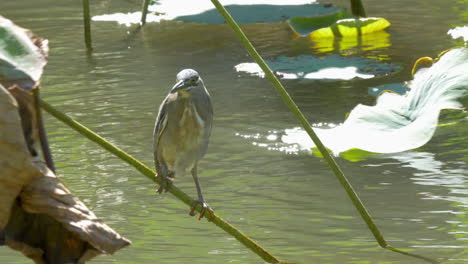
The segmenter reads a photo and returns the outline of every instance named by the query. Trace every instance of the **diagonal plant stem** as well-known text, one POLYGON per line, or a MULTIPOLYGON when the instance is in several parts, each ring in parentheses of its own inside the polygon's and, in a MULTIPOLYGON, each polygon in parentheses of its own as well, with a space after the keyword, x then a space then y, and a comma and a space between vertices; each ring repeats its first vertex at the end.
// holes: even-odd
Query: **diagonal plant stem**
MULTIPOLYGON (((115 146, 91 130, 55 108, 43 100, 39 99, 40 106, 46 111, 53 116, 66 124, 81 134, 110 152, 135 168, 144 175, 150 179, 160 184, 162 180, 160 176, 155 177, 156 173, 151 169, 121 149, 115 146)), ((260 245, 245 234, 214 213, 213 217, 210 221, 238 240, 240 242, 268 263, 284 263, 267 251, 260 245)), ((173 183, 168 191, 188 206, 192 206, 196 201, 174 185, 173 183)), ((197 205, 196 209, 199 213, 201 210, 201 206, 197 205)))
POLYGON ((288 93, 279 80, 273 73, 269 67, 248 39, 242 30, 222 4, 217 0, 210 0, 232 29, 249 54, 257 63, 263 71, 265 75, 273 85, 285 103, 307 133, 323 156, 348 195, 354 205, 372 233, 380 246, 385 249, 391 250, 402 254, 418 258, 433 263, 438 263, 438 262, 429 258, 410 253, 391 247, 386 241, 367 210, 350 183, 334 159, 313 130, 310 124, 305 117, 288 93))

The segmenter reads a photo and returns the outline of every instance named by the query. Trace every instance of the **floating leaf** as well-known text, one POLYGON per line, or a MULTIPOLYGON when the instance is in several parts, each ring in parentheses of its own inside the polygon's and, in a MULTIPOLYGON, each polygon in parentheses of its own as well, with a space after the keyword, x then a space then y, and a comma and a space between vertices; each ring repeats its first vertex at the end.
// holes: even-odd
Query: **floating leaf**
MULTIPOLYGON (((309 0, 292 0, 288 1, 280 0, 227 0, 222 2, 224 6, 239 24, 266 23, 275 23, 284 21, 292 17, 320 16, 338 12, 344 9, 313 3, 309 0)), ((225 24, 224 19, 214 7, 211 1, 162 0, 149 7, 149 11, 157 12, 158 15, 148 14, 150 20, 146 22, 158 22, 162 20, 175 20, 189 22, 215 24, 225 24)), ((94 21, 117 21, 118 23, 127 25, 140 23, 141 12, 122 14, 121 13, 101 15, 92 17, 94 21)))
POLYGON ((341 19, 353 17, 352 15, 345 10, 338 10, 332 13, 316 16, 298 17, 300 16, 293 17, 287 20, 288 24, 294 32, 301 36, 307 36, 312 32, 318 30, 322 28, 327 28, 334 24, 341 19))
MULTIPOLYGON (((281 56, 273 60, 267 60, 267 63, 273 71, 283 79, 336 79, 347 80, 355 78, 368 79, 380 75, 388 74, 397 71, 400 67, 377 60, 337 55, 331 55, 326 57, 320 58, 308 55, 302 55, 295 57, 289 57, 281 56)), ((246 72, 253 75, 264 77, 263 72, 257 64, 253 63, 242 63, 235 66, 235 69, 239 72, 246 72)))
POLYGON ((430 57, 422 57, 418 59, 417 59, 412 68, 411 73, 414 76, 417 71, 427 68, 433 65, 434 59, 430 57))
MULTIPOLYGON (((311 4, 295 5, 283 5, 261 4, 255 4, 251 3, 245 4, 232 4, 230 5, 226 3, 225 8, 239 24, 266 23, 275 23, 284 21, 292 17, 315 16, 319 16, 333 12, 336 12, 343 9, 333 7, 326 7, 320 4, 315 3, 311 4)), ((224 24, 224 18, 220 15, 218 11, 211 6, 210 9, 197 14, 185 15, 173 17, 175 20, 190 22, 217 24, 224 24)))
MULTIPOLYGON (((379 31, 374 33, 357 36, 336 38, 316 38, 312 39, 312 43, 311 47, 316 50, 320 52, 338 52, 342 54, 348 54, 351 52, 355 52, 355 50, 367 51, 371 50, 382 49, 391 46, 390 39, 390 34, 384 31, 379 31)), ((378 55, 379 59, 389 59, 385 54, 378 55)))
POLYGON ((328 27, 319 29, 312 32, 308 35, 312 39, 329 38, 336 37, 354 37, 380 31, 390 26, 390 22, 383 18, 369 17, 367 18, 356 18, 342 19, 337 21, 333 24, 328 27))
MULTIPOLYGON (((370 152, 363 150, 354 148, 340 153, 341 157, 342 157, 347 160, 352 162, 356 162, 364 160, 372 156, 373 155, 375 155, 375 153, 370 152)), ((315 151, 316 149, 314 148, 314 153, 318 152, 319 151, 315 151)))
MULTIPOLYGON (((468 75, 466 71, 468 67, 468 48, 458 48, 445 53, 433 66, 424 71, 416 73, 414 80, 409 84, 410 90, 405 97, 394 93, 384 93, 377 98, 376 106, 357 105, 343 124, 330 129, 315 128, 325 146, 337 154, 354 148, 377 153, 390 153, 399 152, 420 147, 429 141, 437 127, 439 114, 442 109, 458 109, 462 106, 456 100, 468 94, 468 75)), ((282 137, 283 142, 290 144, 299 144, 300 148, 309 149, 314 146, 306 132, 298 129, 286 130, 286 135, 282 137)))
MULTIPOLYGON (((379 95, 375 106, 358 105, 351 112, 343 124, 314 124, 314 130, 327 148, 337 155, 342 155, 346 158, 355 161, 362 159, 373 153, 395 153, 421 147, 430 140, 438 124, 439 115, 442 109, 459 109, 463 106, 456 100, 468 95, 468 48, 459 48, 448 51, 443 56, 429 68, 417 72, 413 80, 406 86, 389 85, 386 89, 401 89, 402 96, 395 92, 384 92, 374 91, 379 95), (410 89, 406 92, 402 91, 410 89)), ((294 153, 314 150, 315 146, 306 132, 302 128, 297 127, 280 131, 271 132, 264 136, 256 134, 254 145, 267 147, 268 149, 294 153)), ((245 139, 253 136, 237 134, 245 139)))

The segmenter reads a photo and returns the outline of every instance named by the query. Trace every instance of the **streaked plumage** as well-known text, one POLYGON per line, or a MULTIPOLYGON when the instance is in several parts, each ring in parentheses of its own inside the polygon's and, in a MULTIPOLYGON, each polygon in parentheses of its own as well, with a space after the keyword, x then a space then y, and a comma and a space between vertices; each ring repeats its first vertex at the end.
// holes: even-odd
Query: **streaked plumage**
MULTIPOLYGON (((158 191, 159 193, 170 188, 170 184, 173 178, 185 174, 190 170, 197 186, 198 199, 197 203, 201 203, 203 209, 200 218, 207 211, 212 214, 211 210, 204 201, 198 180, 197 171, 197 163, 203 157, 207 150, 213 119, 213 110, 210 96, 204 85, 203 81, 197 72, 191 69, 185 69, 177 74, 177 82, 162 103, 160 107, 155 126, 153 143, 155 163, 157 172, 162 177, 163 181, 158 191)), ((192 207, 191 214, 194 215, 194 208, 196 204, 192 207)))

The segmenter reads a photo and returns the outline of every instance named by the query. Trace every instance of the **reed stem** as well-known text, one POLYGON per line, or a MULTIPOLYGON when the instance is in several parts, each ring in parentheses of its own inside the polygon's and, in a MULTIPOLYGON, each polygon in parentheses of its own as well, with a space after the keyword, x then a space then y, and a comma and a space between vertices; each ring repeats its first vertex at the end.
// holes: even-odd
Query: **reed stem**
POLYGON ((351 11, 353 15, 360 17, 366 17, 366 13, 362 2, 361 0, 351 0, 351 11))
POLYGON ((141 26, 142 24, 143 26, 146 22, 146 19, 148 11, 148 7, 151 0, 144 0, 142 7, 141 26))
POLYGON ((263 71, 265 75, 276 89, 278 93, 295 117, 308 134, 315 144, 317 148, 322 154, 324 158, 345 190, 348 196, 381 247, 390 250, 406 255, 416 257, 436 264, 437 262, 425 257, 405 252, 401 250, 390 247, 386 241, 364 205, 354 190, 352 186, 334 159, 313 130, 310 124, 288 93, 279 80, 266 63, 251 43, 242 30, 222 4, 217 0, 211 0, 218 11, 224 18, 226 22, 232 29, 244 47, 250 55, 260 67, 263 71))
MULTIPOLYGON (((117 147, 80 123, 74 120, 70 117, 56 109, 41 98, 39 102, 42 108, 57 119, 63 122, 81 134, 110 152, 138 170, 141 173, 151 180, 161 184, 161 176, 154 177, 157 173, 121 149, 117 147)), ((255 241, 220 217, 214 213, 213 217, 210 221, 235 238, 245 246, 264 260, 269 263, 282 263, 277 258, 267 251, 255 241)), ((178 188, 173 183, 168 191, 180 200, 190 207, 195 203, 195 200, 178 188)), ((195 208, 199 213, 201 210, 201 206, 199 205, 195 208)))
POLYGON ((83 8, 84 31, 85 41, 86 47, 88 51, 92 51, 92 47, 91 30, 91 26, 90 19, 91 21, 90 12, 89 0, 82 0, 83 8))

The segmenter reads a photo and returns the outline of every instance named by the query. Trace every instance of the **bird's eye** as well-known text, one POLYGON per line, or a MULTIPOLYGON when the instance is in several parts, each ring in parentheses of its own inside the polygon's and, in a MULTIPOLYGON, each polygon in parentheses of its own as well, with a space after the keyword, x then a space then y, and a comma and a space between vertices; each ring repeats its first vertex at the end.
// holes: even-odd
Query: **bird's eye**
POLYGON ((197 77, 194 77, 190 79, 190 82, 194 84, 197 83, 198 79, 197 77))

